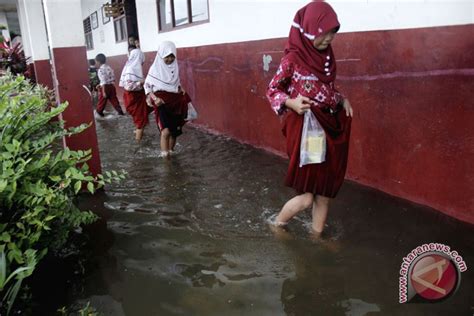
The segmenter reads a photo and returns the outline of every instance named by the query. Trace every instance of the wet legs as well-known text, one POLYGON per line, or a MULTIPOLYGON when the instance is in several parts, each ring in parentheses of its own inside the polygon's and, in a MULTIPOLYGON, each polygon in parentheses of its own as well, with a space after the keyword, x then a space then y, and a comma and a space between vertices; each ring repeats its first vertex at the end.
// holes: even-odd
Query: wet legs
POLYGON ((317 234, 321 234, 324 228, 327 217, 328 210, 330 198, 318 195, 314 196, 313 194, 309 193, 304 193, 293 198, 286 203, 276 218, 276 224, 280 226, 287 224, 289 220, 295 216, 302 211, 312 206, 312 228, 313 232, 317 234))
POLYGON ((161 150, 163 155, 165 156, 169 156, 172 151, 173 151, 176 144, 176 138, 172 136, 168 128, 166 128, 161 131, 160 142, 161 150))

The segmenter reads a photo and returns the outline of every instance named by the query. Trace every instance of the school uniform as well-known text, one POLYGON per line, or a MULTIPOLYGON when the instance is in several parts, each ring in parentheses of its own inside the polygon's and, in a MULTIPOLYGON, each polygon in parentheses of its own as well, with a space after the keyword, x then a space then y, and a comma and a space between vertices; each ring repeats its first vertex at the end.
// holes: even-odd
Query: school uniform
POLYGON ((125 89, 123 96, 124 104, 127 112, 132 116, 134 124, 137 129, 142 129, 149 123, 148 114, 154 110, 146 105, 146 96, 142 85, 143 77, 143 72, 142 67, 144 60, 144 56, 139 49, 133 49, 130 53, 126 64, 123 69, 120 80, 119 86, 125 89))
POLYGON ((120 115, 124 114, 120 106, 120 104, 116 94, 115 84, 115 77, 114 72, 112 68, 106 64, 102 64, 98 70, 98 77, 100 82, 100 86, 104 88, 106 95, 104 97, 102 89, 99 89, 99 98, 96 110, 99 115, 102 115, 108 100, 120 115))
POLYGON ((186 122, 188 110, 188 105, 191 101, 189 95, 181 92, 178 63, 176 58, 172 63, 168 65, 164 62, 164 58, 172 54, 176 57, 178 55, 174 43, 166 41, 160 44, 153 64, 150 69, 145 82, 145 94, 152 93, 157 97, 163 100, 164 104, 155 107, 155 118, 160 131, 167 127, 173 137, 177 137, 182 134, 182 128, 186 122))

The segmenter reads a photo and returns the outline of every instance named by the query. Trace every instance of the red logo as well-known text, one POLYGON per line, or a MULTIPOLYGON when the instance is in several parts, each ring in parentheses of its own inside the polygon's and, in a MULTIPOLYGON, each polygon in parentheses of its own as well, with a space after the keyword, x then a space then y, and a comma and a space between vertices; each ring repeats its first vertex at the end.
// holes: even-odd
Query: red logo
POLYGON ((457 287, 459 280, 458 272, 456 267, 452 261, 447 257, 436 254, 426 254, 417 259, 413 264, 410 277, 413 288, 419 296, 431 301, 440 300, 449 296, 457 287))

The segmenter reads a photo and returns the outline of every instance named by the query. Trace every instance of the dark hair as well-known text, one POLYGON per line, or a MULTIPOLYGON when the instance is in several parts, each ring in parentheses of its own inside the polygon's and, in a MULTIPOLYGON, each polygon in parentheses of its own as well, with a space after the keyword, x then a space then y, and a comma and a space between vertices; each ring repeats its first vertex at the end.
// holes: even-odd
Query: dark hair
POLYGON ((103 54, 98 54, 97 56, 96 54, 95 60, 102 64, 105 64, 106 62, 106 56, 103 54))
POLYGON ((95 64, 95 60, 93 59, 89 59, 88 61, 90 66, 94 66, 95 64))
POLYGON ((137 48, 136 45, 131 45, 131 43, 128 47, 128 49, 129 51, 137 48))
POLYGON ((138 35, 132 34, 128 36, 128 39, 133 38, 135 40, 139 40, 139 39, 138 35))

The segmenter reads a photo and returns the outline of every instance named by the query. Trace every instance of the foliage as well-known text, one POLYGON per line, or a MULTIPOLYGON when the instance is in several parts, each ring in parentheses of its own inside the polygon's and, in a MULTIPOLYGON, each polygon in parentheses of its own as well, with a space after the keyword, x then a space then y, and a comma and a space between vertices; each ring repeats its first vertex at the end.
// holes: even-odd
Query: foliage
POLYGON ((62 308, 58 310, 58 315, 65 316, 73 315, 82 316, 98 316, 99 314, 96 310, 96 309, 90 306, 90 302, 88 302, 84 307, 77 310, 72 310, 65 307, 62 307, 62 308))
POLYGON ((44 256, 49 249, 58 249, 64 245, 68 238, 70 232, 85 224, 91 223, 97 218, 91 211, 83 212, 74 205, 74 198, 83 189, 87 189, 91 194, 104 185, 124 178, 124 173, 111 172, 95 177, 90 174, 87 162, 91 157, 91 150, 75 151, 59 146, 62 139, 84 131, 90 125, 84 124, 80 126, 66 129, 63 121, 53 122, 51 121, 67 108, 67 103, 51 107, 47 90, 39 86, 33 86, 22 76, 14 77, 8 74, 0 78, 0 295, 9 312, 24 279, 32 274, 38 261, 44 256))
POLYGON ((18 43, 12 46, 5 42, 0 43, 0 64, 1 68, 9 71, 14 74, 24 74, 28 69, 27 63, 29 58, 26 58, 22 48, 22 44, 18 43))

